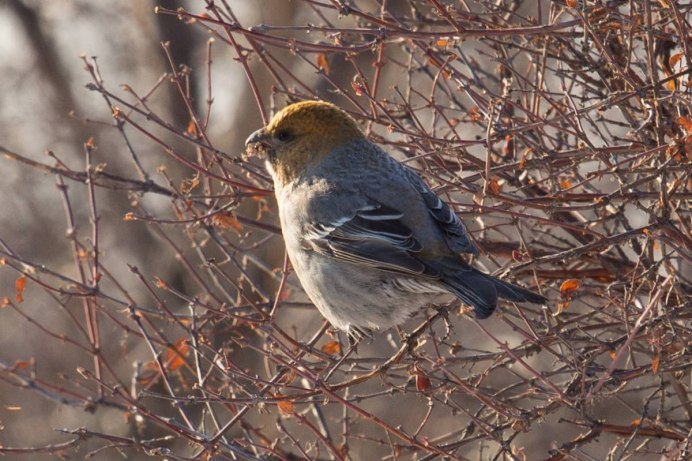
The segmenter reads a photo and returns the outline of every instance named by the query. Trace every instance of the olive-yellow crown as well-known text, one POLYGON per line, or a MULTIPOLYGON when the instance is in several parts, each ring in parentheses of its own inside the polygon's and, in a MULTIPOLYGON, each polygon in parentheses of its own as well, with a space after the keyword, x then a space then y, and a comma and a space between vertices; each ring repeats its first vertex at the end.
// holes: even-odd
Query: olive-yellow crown
POLYGON ((336 148, 351 141, 364 138, 364 135, 354 120, 345 112, 333 104, 322 101, 304 101, 287 106, 277 113, 265 127, 252 134, 246 141, 247 146, 260 146, 258 150, 265 152, 277 179, 283 183, 289 182, 302 172, 307 165, 320 160, 336 148))

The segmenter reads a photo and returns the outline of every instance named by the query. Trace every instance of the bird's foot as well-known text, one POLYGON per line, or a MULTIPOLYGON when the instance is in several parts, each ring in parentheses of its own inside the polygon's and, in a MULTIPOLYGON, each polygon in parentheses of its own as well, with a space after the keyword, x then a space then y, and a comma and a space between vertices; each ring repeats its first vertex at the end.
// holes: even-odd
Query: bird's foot
POLYGON ((347 333, 349 344, 355 350, 359 344, 366 338, 369 343, 373 341, 372 331, 366 328, 354 326, 349 326, 347 333))

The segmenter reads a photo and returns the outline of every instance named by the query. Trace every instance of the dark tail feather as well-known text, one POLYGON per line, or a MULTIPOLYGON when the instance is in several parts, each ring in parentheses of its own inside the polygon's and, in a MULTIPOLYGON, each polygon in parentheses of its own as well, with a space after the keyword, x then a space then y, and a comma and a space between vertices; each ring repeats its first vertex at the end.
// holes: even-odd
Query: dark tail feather
POLYGON ((531 291, 480 272, 472 268, 467 267, 450 275, 443 276, 442 281, 452 292, 456 296, 467 305, 473 306, 477 318, 482 319, 489 317, 496 308, 498 297, 517 302, 528 302, 540 304, 547 301, 544 297, 531 291))
POLYGON ((494 282, 498 295, 498 297, 512 301, 519 302, 529 302, 537 304, 542 304, 547 301, 545 297, 527 289, 521 287, 490 276, 486 276, 494 282))

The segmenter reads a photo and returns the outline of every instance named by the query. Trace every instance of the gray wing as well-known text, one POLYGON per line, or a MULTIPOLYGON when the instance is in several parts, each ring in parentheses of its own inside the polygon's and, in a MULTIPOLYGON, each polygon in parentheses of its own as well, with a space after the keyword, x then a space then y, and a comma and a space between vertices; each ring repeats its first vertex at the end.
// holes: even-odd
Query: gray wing
POLYGON ((464 226, 452 209, 429 188, 417 174, 402 165, 375 145, 362 139, 353 144, 346 145, 348 156, 339 151, 333 153, 328 164, 330 172, 315 170, 315 177, 326 177, 335 169, 339 171, 357 171, 358 175, 349 177, 342 176, 330 182, 331 188, 322 193, 315 194, 310 201, 311 215, 316 217, 315 222, 304 228, 303 246, 324 255, 383 270, 413 275, 440 277, 440 269, 422 254, 422 244, 429 245, 434 241, 439 241, 438 230, 451 253, 465 252, 477 254, 477 250, 471 242, 464 226), (402 209, 394 203, 405 205, 406 217, 402 209))
POLYGON ((311 224, 303 237, 303 246, 321 254, 345 261, 386 271, 411 275, 437 277, 437 273, 422 262, 416 256, 422 249, 420 242, 415 238, 411 229, 402 222, 404 213, 370 199, 366 204, 360 206, 353 213, 342 216, 325 224, 311 224))
POLYGON ((478 250, 471 241, 464 225, 451 208, 434 192, 430 189, 416 173, 406 168, 407 175, 407 179, 420 194, 424 201, 430 214, 436 221, 445 238, 447 244, 452 251, 459 252, 470 253, 476 255, 478 254, 478 250))

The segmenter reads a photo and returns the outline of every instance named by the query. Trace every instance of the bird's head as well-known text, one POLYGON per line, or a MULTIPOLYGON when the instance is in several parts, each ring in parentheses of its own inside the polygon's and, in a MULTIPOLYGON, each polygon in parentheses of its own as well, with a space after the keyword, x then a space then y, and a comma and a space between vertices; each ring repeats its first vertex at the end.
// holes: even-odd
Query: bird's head
POLYGON ((363 139, 364 135, 355 122, 348 114, 331 103, 320 101, 304 101, 287 106, 276 114, 267 125, 251 134, 245 142, 247 152, 257 154, 266 158, 272 171, 275 180, 285 184, 293 180, 309 165, 318 162, 340 145, 358 139, 363 139))

